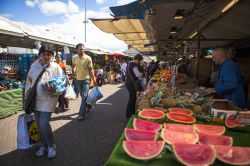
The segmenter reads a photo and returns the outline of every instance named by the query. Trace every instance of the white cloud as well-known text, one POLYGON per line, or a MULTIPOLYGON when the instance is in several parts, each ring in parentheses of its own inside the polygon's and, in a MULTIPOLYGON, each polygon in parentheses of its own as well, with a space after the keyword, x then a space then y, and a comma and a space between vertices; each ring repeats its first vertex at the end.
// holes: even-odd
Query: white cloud
POLYGON ((37 5, 42 1, 44 0, 26 0, 25 3, 27 6, 32 8, 36 6, 34 5, 37 5))
POLYGON ((78 7, 73 1, 69 0, 68 3, 69 4, 66 4, 60 1, 43 1, 40 5, 39 3, 39 8, 42 10, 40 11, 46 15, 49 15, 64 14, 79 12, 79 8, 78 7))
POLYGON ((96 3, 99 4, 104 4, 105 2, 105 0, 96 0, 96 3))
POLYGON ((118 0, 117 3, 117 5, 125 5, 135 1, 136 0, 118 0))
POLYGON ((0 17, 9 18, 13 17, 13 15, 9 13, 2 13, 4 14, 0 14, 0 17))

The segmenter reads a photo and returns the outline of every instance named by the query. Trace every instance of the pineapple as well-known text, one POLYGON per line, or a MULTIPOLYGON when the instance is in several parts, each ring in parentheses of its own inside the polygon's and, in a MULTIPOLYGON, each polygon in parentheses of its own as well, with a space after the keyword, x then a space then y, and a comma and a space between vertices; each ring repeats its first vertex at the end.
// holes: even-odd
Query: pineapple
POLYGON ((201 106, 199 105, 193 105, 193 110, 195 114, 199 114, 203 112, 203 110, 201 106))
POLYGON ((161 104, 165 105, 166 106, 171 108, 176 107, 177 103, 175 99, 173 98, 165 98, 161 100, 161 104))

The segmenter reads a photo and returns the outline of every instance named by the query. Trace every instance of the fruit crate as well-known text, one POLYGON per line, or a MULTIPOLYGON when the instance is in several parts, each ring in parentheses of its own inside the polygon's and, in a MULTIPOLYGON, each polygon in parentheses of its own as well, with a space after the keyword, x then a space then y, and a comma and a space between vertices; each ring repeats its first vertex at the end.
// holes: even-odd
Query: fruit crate
POLYGON ((233 103, 228 100, 224 99, 214 99, 211 108, 211 113, 213 116, 213 120, 217 122, 224 122, 225 119, 227 115, 234 114, 234 115, 238 113, 236 112, 241 110, 240 109, 234 105, 233 104, 233 103))

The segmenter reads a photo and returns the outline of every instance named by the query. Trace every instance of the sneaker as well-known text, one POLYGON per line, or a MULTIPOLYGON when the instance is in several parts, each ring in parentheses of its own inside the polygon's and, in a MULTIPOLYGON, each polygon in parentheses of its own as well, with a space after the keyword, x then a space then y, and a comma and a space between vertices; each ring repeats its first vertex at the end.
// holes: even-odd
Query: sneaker
POLYGON ((85 117, 81 116, 79 116, 78 119, 78 121, 81 121, 85 119, 85 117))
POLYGON ((40 157, 44 156, 46 154, 47 150, 47 148, 41 146, 37 152, 36 151, 35 156, 40 157))
POLYGON ((48 150, 48 156, 47 154, 48 159, 52 159, 56 157, 56 148, 54 145, 53 147, 49 147, 48 150))

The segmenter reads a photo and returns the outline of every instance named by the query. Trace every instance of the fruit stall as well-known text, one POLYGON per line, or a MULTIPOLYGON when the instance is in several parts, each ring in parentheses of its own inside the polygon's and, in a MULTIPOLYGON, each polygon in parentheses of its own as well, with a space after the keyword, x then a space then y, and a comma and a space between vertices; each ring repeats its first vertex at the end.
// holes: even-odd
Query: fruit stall
POLYGON ((249 140, 250 134, 249 120, 248 119, 249 115, 247 111, 243 112, 226 100, 214 100, 210 97, 206 97, 202 88, 197 87, 196 89, 190 90, 171 88, 169 82, 156 82, 149 86, 145 92, 140 97, 137 114, 131 117, 122 135, 105 165, 111 166, 114 165, 125 166, 152 165, 156 166, 165 165, 244 165, 250 165, 250 144, 249 140))

